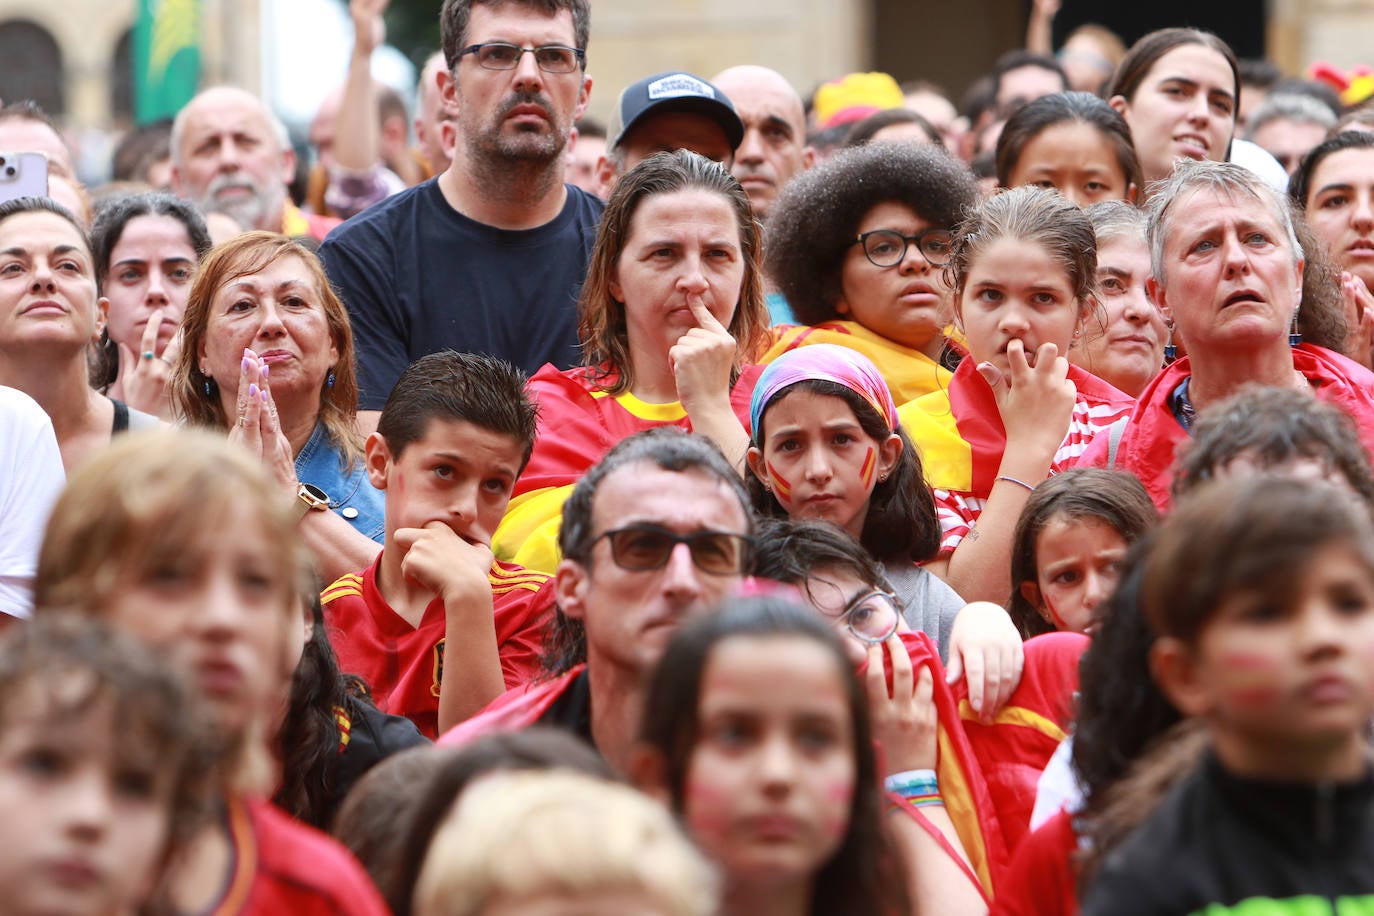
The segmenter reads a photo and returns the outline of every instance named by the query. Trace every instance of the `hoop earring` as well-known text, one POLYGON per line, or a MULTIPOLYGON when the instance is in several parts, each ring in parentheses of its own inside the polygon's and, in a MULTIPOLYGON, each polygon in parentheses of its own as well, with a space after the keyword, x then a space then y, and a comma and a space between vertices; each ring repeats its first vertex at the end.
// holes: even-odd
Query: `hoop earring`
POLYGON ((1297 347, 1302 343, 1303 338, 1297 324, 1298 316, 1298 310, 1295 308, 1290 327, 1289 341, 1290 347, 1297 347))
POLYGON ((1174 341, 1174 325, 1172 321, 1167 324, 1168 332, 1168 338, 1163 352, 1165 365, 1172 363, 1177 357, 1177 347, 1174 341))

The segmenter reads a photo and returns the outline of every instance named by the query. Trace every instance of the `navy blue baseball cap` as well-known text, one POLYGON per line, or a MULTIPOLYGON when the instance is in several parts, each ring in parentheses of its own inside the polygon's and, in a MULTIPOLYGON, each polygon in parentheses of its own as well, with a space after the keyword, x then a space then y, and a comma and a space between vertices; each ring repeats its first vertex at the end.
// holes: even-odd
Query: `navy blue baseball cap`
POLYGON ((608 131, 611 149, 618 146, 635 125, 655 115, 667 112, 687 112, 704 116, 721 126, 732 149, 737 148, 744 138, 744 126, 728 97, 711 83, 686 72, 670 71, 649 76, 627 87, 619 96, 608 131))

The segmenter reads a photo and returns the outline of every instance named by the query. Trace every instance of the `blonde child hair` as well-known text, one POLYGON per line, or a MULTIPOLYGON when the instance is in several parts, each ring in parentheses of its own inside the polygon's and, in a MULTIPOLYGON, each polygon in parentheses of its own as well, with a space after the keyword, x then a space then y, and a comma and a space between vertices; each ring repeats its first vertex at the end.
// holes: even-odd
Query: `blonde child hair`
POLYGON ((568 898, 603 893, 638 893, 654 900, 658 912, 675 916, 709 916, 717 910, 717 876, 682 834, 666 808, 629 787, 569 772, 551 771, 491 776, 465 793, 432 841, 416 886, 414 912, 419 916, 477 916, 496 903, 546 895, 568 898))

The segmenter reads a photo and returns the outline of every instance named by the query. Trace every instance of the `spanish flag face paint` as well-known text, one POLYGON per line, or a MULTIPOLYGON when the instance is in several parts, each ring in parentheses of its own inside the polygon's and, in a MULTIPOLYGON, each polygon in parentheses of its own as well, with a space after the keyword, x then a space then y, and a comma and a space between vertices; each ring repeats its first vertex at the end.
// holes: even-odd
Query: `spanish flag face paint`
POLYGON ((778 472, 771 462, 764 462, 774 494, 785 508, 790 505, 792 496, 792 487, 790 482, 778 472))
POLYGON ((865 431, 848 399, 836 395, 803 390, 788 393, 769 408, 761 471, 779 504, 790 517, 831 521, 857 538, 861 535, 875 481, 880 472, 882 444, 865 431))

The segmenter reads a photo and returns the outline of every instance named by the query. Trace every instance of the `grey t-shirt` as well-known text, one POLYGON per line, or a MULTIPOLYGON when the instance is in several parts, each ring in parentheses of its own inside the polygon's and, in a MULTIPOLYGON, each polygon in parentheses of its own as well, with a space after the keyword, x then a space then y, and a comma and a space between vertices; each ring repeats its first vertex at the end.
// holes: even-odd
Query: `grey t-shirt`
POLYGON ((936 643, 942 662, 947 662, 949 643, 955 616, 967 604, 948 584, 913 562, 898 562, 891 564, 882 564, 883 573, 893 587, 902 605, 904 618, 912 629, 922 631, 936 643))

